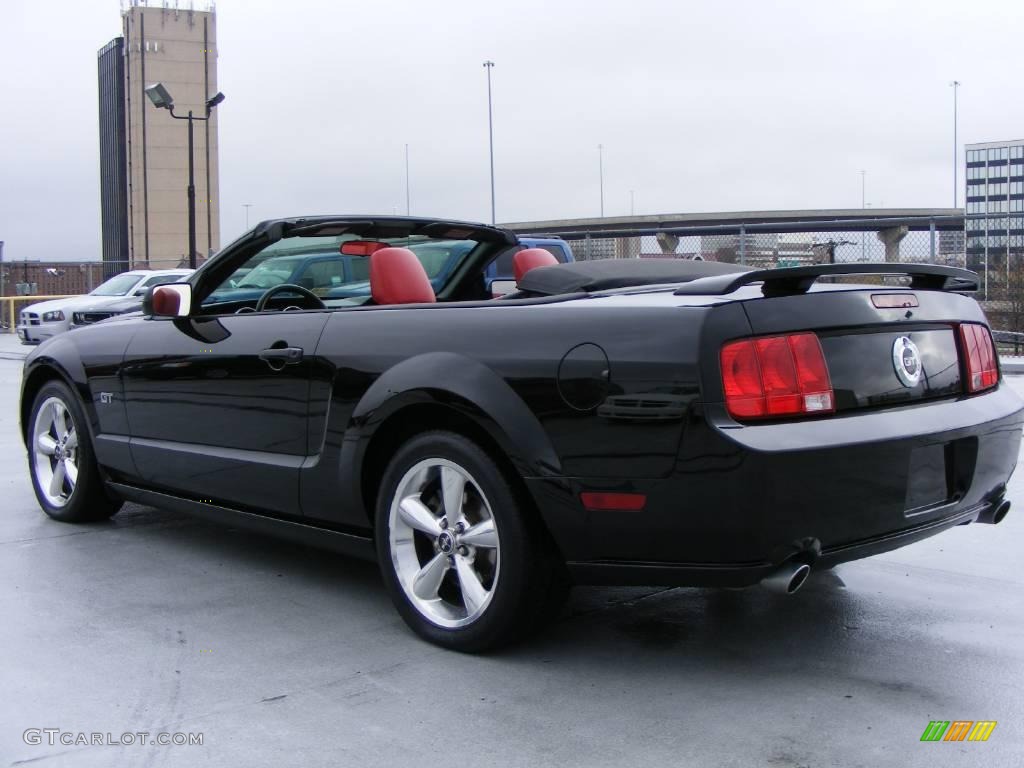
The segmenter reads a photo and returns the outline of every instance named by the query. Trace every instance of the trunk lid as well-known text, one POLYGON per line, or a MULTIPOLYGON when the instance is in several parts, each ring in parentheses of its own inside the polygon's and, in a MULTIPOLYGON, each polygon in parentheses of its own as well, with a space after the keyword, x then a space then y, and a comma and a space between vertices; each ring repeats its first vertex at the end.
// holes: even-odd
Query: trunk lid
POLYGON ((965 390, 958 338, 960 322, 986 322, 976 301, 958 294, 924 290, 896 290, 880 287, 853 288, 837 285, 820 287, 806 294, 756 298, 742 302, 754 336, 813 330, 819 338, 834 390, 836 412, 914 404, 925 400, 961 396, 965 390), (876 307, 872 296, 897 294, 906 296, 908 306, 876 307))

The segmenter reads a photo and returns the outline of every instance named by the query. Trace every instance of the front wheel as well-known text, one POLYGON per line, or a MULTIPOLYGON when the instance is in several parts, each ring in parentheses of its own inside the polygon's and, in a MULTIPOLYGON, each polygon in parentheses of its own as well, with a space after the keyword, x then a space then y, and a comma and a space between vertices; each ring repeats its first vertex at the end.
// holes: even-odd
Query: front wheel
POLYGON ((549 537, 499 466, 478 445, 458 434, 432 431, 413 438, 400 448, 384 474, 376 512, 377 550, 383 576, 396 608, 410 627, 423 638, 449 649, 469 652, 485 650, 519 639, 556 610, 567 591, 562 571, 549 537))
POLYGON ((63 382, 52 381, 42 386, 33 403, 28 435, 28 461, 34 492, 41 507, 50 517, 63 522, 83 522, 107 519, 118 511, 123 503, 111 499, 106 493, 95 460, 83 411, 70 389, 63 382))

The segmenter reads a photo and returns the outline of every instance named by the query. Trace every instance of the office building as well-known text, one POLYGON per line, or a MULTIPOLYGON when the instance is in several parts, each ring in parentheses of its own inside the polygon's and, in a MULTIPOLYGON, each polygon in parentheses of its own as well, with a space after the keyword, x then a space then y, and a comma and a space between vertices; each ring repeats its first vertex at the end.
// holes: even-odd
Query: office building
POLYGON ((790 265, 813 262, 815 258, 815 241, 812 233, 745 233, 741 234, 723 234, 705 235, 701 237, 700 252, 703 259, 708 260, 749 264, 757 266, 772 266, 778 264, 790 265))
POLYGON ((1020 257, 1024 254, 1024 140, 966 144, 965 184, 966 188, 966 260, 968 268, 984 273, 986 294, 993 283, 997 285, 1006 283, 1014 261, 1019 266, 1020 257))
MULTIPOLYGON (((122 14, 123 34, 100 49, 98 56, 102 238, 107 273, 132 268, 167 268, 188 264, 188 182, 187 121, 173 119, 167 110, 156 109, 145 95, 145 86, 161 81, 174 98, 175 114, 205 116, 205 100, 217 91, 215 11, 168 7, 166 3, 153 7, 140 0, 132 0, 122 14)), ((194 123, 194 150, 196 198, 196 245, 198 262, 220 248, 217 113, 214 109, 209 121, 194 123)))

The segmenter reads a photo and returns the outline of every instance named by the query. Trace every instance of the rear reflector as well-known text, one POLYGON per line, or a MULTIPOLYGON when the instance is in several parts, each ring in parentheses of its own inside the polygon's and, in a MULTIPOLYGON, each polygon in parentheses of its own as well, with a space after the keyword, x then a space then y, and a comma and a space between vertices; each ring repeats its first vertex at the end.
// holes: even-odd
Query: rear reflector
POLYGON ((632 493, 584 492, 579 495, 583 506, 589 511, 640 511, 646 506, 646 494, 632 493))
POLYGON ((960 325, 960 330, 964 356, 967 369, 967 390, 971 393, 983 391, 994 387, 998 382, 999 375, 995 351, 989 330, 985 325, 973 323, 965 323, 960 325))
POLYGON ((834 412, 834 396, 827 368, 818 338, 813 332, 742 340, 729 343, 722 348, 720 357, 726 408, 736 419, 771 418, 834 412))

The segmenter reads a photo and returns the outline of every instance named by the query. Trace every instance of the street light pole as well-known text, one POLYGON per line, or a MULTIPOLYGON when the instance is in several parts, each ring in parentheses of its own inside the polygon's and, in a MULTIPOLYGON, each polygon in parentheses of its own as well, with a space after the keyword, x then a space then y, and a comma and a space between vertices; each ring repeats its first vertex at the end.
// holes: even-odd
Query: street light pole
POLYGON ((242 204, 242 206, 245 210, 245 228, 247 232, 249 229, 249 210, 254 204, 242 204))
MULTIPOLYGON (((866 170, 862 169, 860 172, 862 179, 862 209, 866 209, 866 170)), ((860 235, 862 248, 862 256, 861 261, 867 261, 866 250, 866 231, 862 230, 860 235)))
POLYGON ((407 142, 405 145, 405 181, 406 203, 406 215, 409 216, 411 207, 410 204, 410 186, 409 163, 409 146, 407 142))
POLYGON ((173 119, 188 120, 188 169, 189 173, 187 189, 188 207, 188 259, 190 268, 195 269, 197 265, 195 214, 194 144, 193 121, 208 121, 213 109, 225 99, 224 94, 219 92, 205 101, 205 117, 195 117, 191 109, 186 116, 174 115, 174 106, 173 99, 165 87, 160 83, 156 83, 145 88, 146 95, 157 108, 167 109, 173 119))
POLYGON ((195 197, 193 119, 193 112, 189 109, 188 116, 188 171, 189 175, 187 191, 188 201, 188 225, 189 265, 191 269, 196 269, 196 235, 195 212, 195 197))
POLYGON ((600 215, 602 219, 604 216, 604 205, 603 182, 603 145, 598 143, 599 165, 599 175, 600 197, 600 215))
POLYGON ((489 145, 490 165, 491 207, 491 222, 493 226, 496 222, 495 203, 494 155, 493 134, 492 88, 491 85, 491 71, 495 65, 493 61, 487 60, 482 64, 487 71, 488 104, 489 145))
POLYGON ((958 89, 962 83, 955 80, 951 84, 953 91, 953 166, 954 208, 958 207, 958 107, 958 89))

